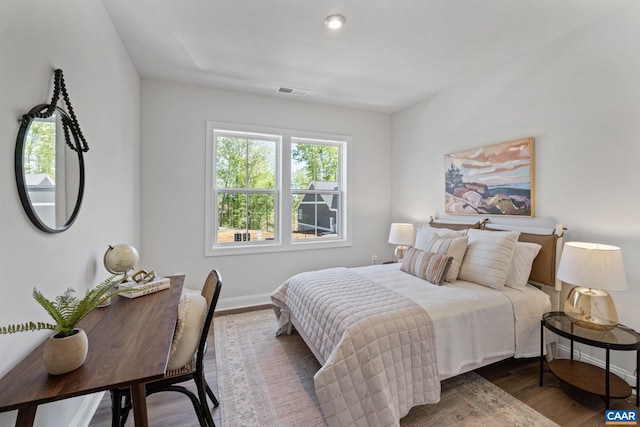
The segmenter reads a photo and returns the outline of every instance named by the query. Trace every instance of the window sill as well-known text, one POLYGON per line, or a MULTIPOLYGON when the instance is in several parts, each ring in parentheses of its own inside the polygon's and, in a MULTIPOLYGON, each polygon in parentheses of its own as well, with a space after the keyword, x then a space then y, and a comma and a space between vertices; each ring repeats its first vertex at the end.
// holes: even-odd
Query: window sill
POLYGON ((242 246, 225 247, 205 248, 205 256, 208 257, 257 254, 297 251, 304 250, 318 250, 342 247, 348 247, 352 246, 351 240, 332 240, 330 241, 298 242, 294 242, 287 244, 267 243, 254 245, 242 246))

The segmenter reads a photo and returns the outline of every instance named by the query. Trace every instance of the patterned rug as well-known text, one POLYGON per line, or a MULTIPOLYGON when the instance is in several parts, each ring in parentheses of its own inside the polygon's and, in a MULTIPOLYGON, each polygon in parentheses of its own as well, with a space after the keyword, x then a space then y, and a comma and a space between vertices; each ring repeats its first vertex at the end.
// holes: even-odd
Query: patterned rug
MULTIPOLYGON (((222 427, 312 427, 325 425, 314 391, 313 375, 321 367, 298 334, 275 337, 276 320, 272 310, 262 310, 241 314, 216 317, 214 323, 217 372, 222 427)), ((418 426, 522 426, 541 427, 557 425, 539 413, 473 372, 469 372, 442 382, 441 402, 435 404, 416 407, 401 421, 401 427, 418 426)))

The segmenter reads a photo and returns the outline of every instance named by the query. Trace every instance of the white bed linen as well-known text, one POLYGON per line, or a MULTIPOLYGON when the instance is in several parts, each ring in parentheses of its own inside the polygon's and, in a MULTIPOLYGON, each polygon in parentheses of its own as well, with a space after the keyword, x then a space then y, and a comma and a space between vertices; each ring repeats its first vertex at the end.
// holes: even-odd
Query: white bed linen
POLYGON ((529 285, 523 289, 506 288, 499 290, 460 280, 440 286, 436 286, 400 270, 400 263, 353 268, 353 271, 366 277, 373 281, 405 296, 415 301, 426 310, 433 321, 435 329, 438 373, 441 379, 447 378, 467 371, 466 367, 476 365, 487 360, 510 356, 521 357, 539 356, 540 316, 551 309, 551 303, 547 294, 529 285))

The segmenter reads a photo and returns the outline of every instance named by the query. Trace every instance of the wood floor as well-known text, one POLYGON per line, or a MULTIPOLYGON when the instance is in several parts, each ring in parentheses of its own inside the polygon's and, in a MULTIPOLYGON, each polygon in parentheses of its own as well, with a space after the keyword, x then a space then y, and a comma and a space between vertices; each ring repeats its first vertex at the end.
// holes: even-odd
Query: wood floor
MULTIPOLYGON (((604 402, 600 398, 577 390, 560 382, 550 373, 544 373, 544 387, 539 387, 539 359, 509 359, 475 371, 485 378, 562 426, 567 427, 587 427, 604 426, 604 402)), ((189 401, 183 394, 166 392, 147 397, 150 427, 184 427, 199 426, 189 401)), ((215 358, 213 342, 213 334, 209 339, 209 350, 206 357, 206 379, 218 398, 222 401, 225 397, 218 394, 216 379, 215 358)), ((100 405, 89 427, 110 427, 110 402, 108 392, 100 405)), ((612 401, 611 409, 635 409, 635 397, 612 401)), ((217 426, 221 426, 219 410, 215 409, 212 413, 217 426)), ((133 426, 133 420, 129 419, 126 426, 133 426)), ((189 383, 187 388, 194 389, 189 383)))
MULTIPOLYGON (((605 404, 601 398, 578 390, 561 382, 552 374, 547 371, 544 375, 544 387, 539 387, 539 359, 509 359, 477 370, 475 371, 485 378, 563 427, 587 427, 604 426, 604 416, 605 404)), ((610 409, 635 409, 635 396, 625 399, 612 400, 610 409)))

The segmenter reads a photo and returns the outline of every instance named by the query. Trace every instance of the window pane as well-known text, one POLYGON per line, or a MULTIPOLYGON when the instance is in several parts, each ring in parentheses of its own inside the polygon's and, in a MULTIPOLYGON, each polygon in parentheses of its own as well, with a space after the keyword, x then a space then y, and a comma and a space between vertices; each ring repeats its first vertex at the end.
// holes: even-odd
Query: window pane
POLYGON ((313 180, 314 173, 312 145, 293 143, 291 147, 291 185, 292 189, 308 189, 309 185, 313 180))
POLYGON ((273 189, 276 185, 276 141, 265 138, 254 137, 250 135, 237 136, 221 133, 216 135, 216 187, 221 188, 264 188, 273 189))
POLYGON ((315 180, 321 182, 338 182, 339 149, 335 146, 325 145, 316 145, 316 152, 315 163, 316 173, 315 180))
POLYGON ((291 229, 295 236, 298 231, 298 223, 301 218, 303 211, 300 207, 300 203, 305 195, 293 193, 292 195, 291 208, 291 215, 292 227, 291 229))
POLYGON ((240 233, 240 241, 249 237, 244 236, 246 229, 246 218, 247 208, 246 204, 247 194, 228 193, 220 192, 217 199, 218 211, 217 243, 225 243, 237 241, 238 233, 240 233))
POLYGON ((275 229, 275 196, 272 194, 248 194, 249 204, 249 211, 248 226, 251 240, 276 240, 275 229))
POLYGON ((338 182, 339 151, 339 147, 331 145, 292 143, 291 170, 292 188, 297 189, 308 189, 313 182, 338 182))
POLYGON ((25 174, 44 174, 48 176, 51 181, 55 181, 56 153, 56 117, 55 115, 50 118, 33 120, 29 128, 24 150, 24 157, 23 161, 25 174))
POLYGON ((56 186, 56 160, 64 164, 61 158, 67 151, 63 145, 56 153, 56 115, 49 118, 36 118, 31 123, 25 140, 23 161, 24 175, 29 198, 33 208, 42 222, 50 227, 55 228, 61 227, 69 216, 66 210, 66 200, 75 202, 75 198, 65 196, 65 177, 63 173, 61 181, 64 185, 56 186))
POLYGON ((328 194, 308 194, 304 195, 298 194, 294 195, 294 199, 299 201, 292 211, 294 217, 293 221, 292 234, 292 239, 300 239, 318 237, 336 237, 339 231, 339 198, 341 197, 337 194, 328 194))
POLYGON ((249 188, 273 189, 276 185, 276 143, 272 141, 256 139, 249 139, 248 161, 249 183, 249 188))
POLYGON ((218 216, 219 220, 216 243, 246 242, 250 241, 275 240, 276 236, 275 229, 275 194, 226 193, 221 191, 218 195, 218 216))
POLYGON ((246 183, 247 157, 246 153, 248 140, 245 138, 225 136, 218 135, 216 139, 216 186, 219 188, 246 188, 246 183))

